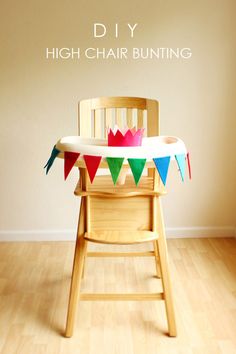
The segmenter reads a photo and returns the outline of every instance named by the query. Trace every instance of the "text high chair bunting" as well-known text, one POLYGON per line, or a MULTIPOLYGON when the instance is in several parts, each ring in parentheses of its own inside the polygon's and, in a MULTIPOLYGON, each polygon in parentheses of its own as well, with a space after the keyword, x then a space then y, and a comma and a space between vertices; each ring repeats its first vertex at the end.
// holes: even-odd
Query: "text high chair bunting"
POLYGON ((159 125, 158 102, 150 99, 130 97, 103 97, 81 101, 79 105, 79 136, 71 136, 60 139, 54 147, 45 168, 47 174, 56 157, 64 158, 64 177, 67 178, 73 166, 78 166, 80 173, 80 178, 74 192, 76 196, 81 196, 81 202, 73 267, 65 336, 72 337, 77 304, 78 300, 164 300, 167 318, 169 335, 176 336, 176 327, 168 265, 168 258, 165 232, 160 197, 166 193, 164 187, 166 183, 170 162, 175 160, 180 173, 181 179, 184 180, 186 164, 191 178, 190 159, 184 143, 179 138, 170 136, 159 136, 159 125), (156 274, 162 284, 162 291, 158 293, 80 293, 80 286, 84 273, 85 261, 87 257, 111 257, 148 256, 155 257, 156 267, 156 274), (138 252, 89 252, 87 248, 88 242, 107 244, 127 245, 148 242, 152 242, 154 251, 138 252), (99 168, 108 168, 109 175, 96 175, 99 168), (146 176, 143 172, 146 166, 148 172, 146 176), (132 174, 127 174, 130 169, 132 174))

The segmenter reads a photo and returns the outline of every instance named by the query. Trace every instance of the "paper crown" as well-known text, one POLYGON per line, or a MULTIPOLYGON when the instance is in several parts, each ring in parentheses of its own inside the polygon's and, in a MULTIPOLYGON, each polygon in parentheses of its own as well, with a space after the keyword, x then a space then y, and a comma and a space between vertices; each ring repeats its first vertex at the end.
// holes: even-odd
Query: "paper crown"
POLYGON ((123 130, 120 130, 116 125, 113 130, 110 128, 108 128, 108 146, 115 146, 119 147, 124 146, 141 146, 142 144, 142 139, 144 131, 144 128, 142 128, 137 130, 134 126, 131 130, 127 128, 123 130))

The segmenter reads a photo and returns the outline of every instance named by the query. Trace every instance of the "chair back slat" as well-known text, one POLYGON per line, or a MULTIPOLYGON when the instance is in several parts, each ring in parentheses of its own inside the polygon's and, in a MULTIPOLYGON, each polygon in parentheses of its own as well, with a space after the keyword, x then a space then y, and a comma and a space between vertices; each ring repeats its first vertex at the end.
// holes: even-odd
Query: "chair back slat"
POLYGON ((103 125, 104 121, 104 110, 102 109, 96 109, 94 112, 94 137, 97 138, 103 138, 104 136, 104 129, 103 125))
POLYGON ((104 115, 105 124, 104 128, 105 130, 104 135, 106 139, 107 137, 107 128, 112 127, 114 126, 113 111, 113 109, 112 108, 108 108, 104 110, 105 116, 104 115))
POLYGON ((115 124, 119 126, 119 127, 123 127, 124 123, 123 125, 123 112, 122 108, 116 108, 115 111, 115 124))
POLYGON ((138 128, 142 128, 144 126, 143 122, 143 118, 144 112, 143 110, 138 109, 137 114, 137 126, 138 128))
POLYGON ((133 109, 131 108, 127 108, 126 113, 126 122, 128 127, 131 128, 133 127, 133 109))

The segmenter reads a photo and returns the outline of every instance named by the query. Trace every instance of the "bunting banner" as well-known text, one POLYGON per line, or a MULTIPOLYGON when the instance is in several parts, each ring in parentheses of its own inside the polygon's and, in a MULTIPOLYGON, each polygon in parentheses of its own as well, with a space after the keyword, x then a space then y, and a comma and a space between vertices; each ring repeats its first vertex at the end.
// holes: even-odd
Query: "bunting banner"
POLYGON ((46 173, 47 175, 52 166, 54 162, 54 161, 60 152, 61 151, 57 149, 56 146, 57 145, 55 145, 52 150, 51 155, 48 160, 44 167, 45 169, 46 167, 46 173))
POLYGON ((79 158, 80 154, 81 153, 71 152, 65 151, 64 154, 64 179, 66 180, 70 172, 78 158, 79 158))
POLYGON ((185 154, 178 154, 180 155, 175 155, 175 158, 177 162, 180 172, 182 181, 184 181, 185 172, 185 168, 186 162, 185 154))
POLYGON ((193 178, 192 177, 191 166, 190 162, 190 158, 189 151, 186 156, 187 156, 187 163, 188 167, 189 179, 193 178))
POLYGON ((132 158, 128 158, 128 162, 130 166, 135 182, 136 185, 138 185, 140 179, 144 168, 145 167, 146 159, 140 159, 132 158))
POLYGON ((99 166, 100 162, 102 158, 101 156, 83 155, 85 163, 87 168, 91 183, 93 182, 95 176, 99 166))
MULTIPOLYGON (((163 157, 158 157, 152 159, 162 181, 165 187, 166 184, 169 168, 170 163, 172 156, 165 156, 163 157)), ((117 181, 125 159, 124 157, 106 157, 105 159, 109 168, 114 185, 116 185, 117 181)), ((138 185, 146 163, 147 159, 143 158, 127 158, 130 167, 134 178, 135 184, 138 185)), ((95 177, 101 161, 102 157, 100 156, 87 155, 83 155, 86 167, 88 171, 89 177, 92 184, 95 177)), ((179 154, 173 155, 176 161, 179 169, 182 181, 184 181, 185 176, 186 162, 187 162, 188 171, 189 179, 192 179, 192 174, 190 162, 190 157, 189 152, 185 154, 179 154)), ((66 180, 70 172, 78 159, 82 154, 77 152, 64 151, 64 179, 66 180)), ((50 157, 44 167, 47 175, 52 166, 54 161, 61 151, 54 146, 51 153, 50 157)))
POLYGON ((166 157, 154 158, 153 160, 157 169, 161 179, 165 187, 166 183, 168 172, 170 161, 170 156, 168 156, 166 157))
POLYGON ((116 185, 116 183, 118 179, 121 169, 123 164, 124 158, 122 158, 116 157, 118 158, 107 157, 106 160, 108 164, 109 169, 111 174, 114 185, 116 185))
POLYGON ((51 168, 56 157, 64 158, 64 178, 67 178, 74 165, 79 166, 88 170, 89 178, 92 184, 95 177, 101 161, 107 162, 104 167, 109 168, 114 186, 117 183, 123 164, 128 164, 132 172, 135 184, 138 185, 147 161, 152 168, 156 167, 163 185, 166 185, 171 160, 175 160, 179 170, 183 182, 185 178, 186 169, 188 169, 188 175, 191 180, 192 175, 189 152, 187 150, 183 141, 176 137, 167 136, 147 137, 142 139, 143 129, 132 129, 121 131, 120 130, 112 131, 108 131, 109 143, 107 146, 107 140, 103 139, 89 138, 83 138, 79 136, 62 137, 53 148, 49 159, 44 167, 47 175, 51 168), (82 159, 84 160, 81 165, 82 159))

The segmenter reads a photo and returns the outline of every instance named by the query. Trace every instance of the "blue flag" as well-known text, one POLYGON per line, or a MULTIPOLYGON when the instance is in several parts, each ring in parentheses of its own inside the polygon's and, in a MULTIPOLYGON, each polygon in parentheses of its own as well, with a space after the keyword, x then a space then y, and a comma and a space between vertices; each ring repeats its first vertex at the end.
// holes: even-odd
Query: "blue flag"
POLYGON ((167 176, 170 162, 170 156, 165 156, 167 157, 154 158, 153 160, 155 164, 161 179, 164 185, 166 185, 167 176))
POLYGON ((182 180, 183 182, 184 180, 185 173, 185 169, 186 163, 185 154, 181 154, 179 155, 175 155, 176 160, 179 168, 182 180))

